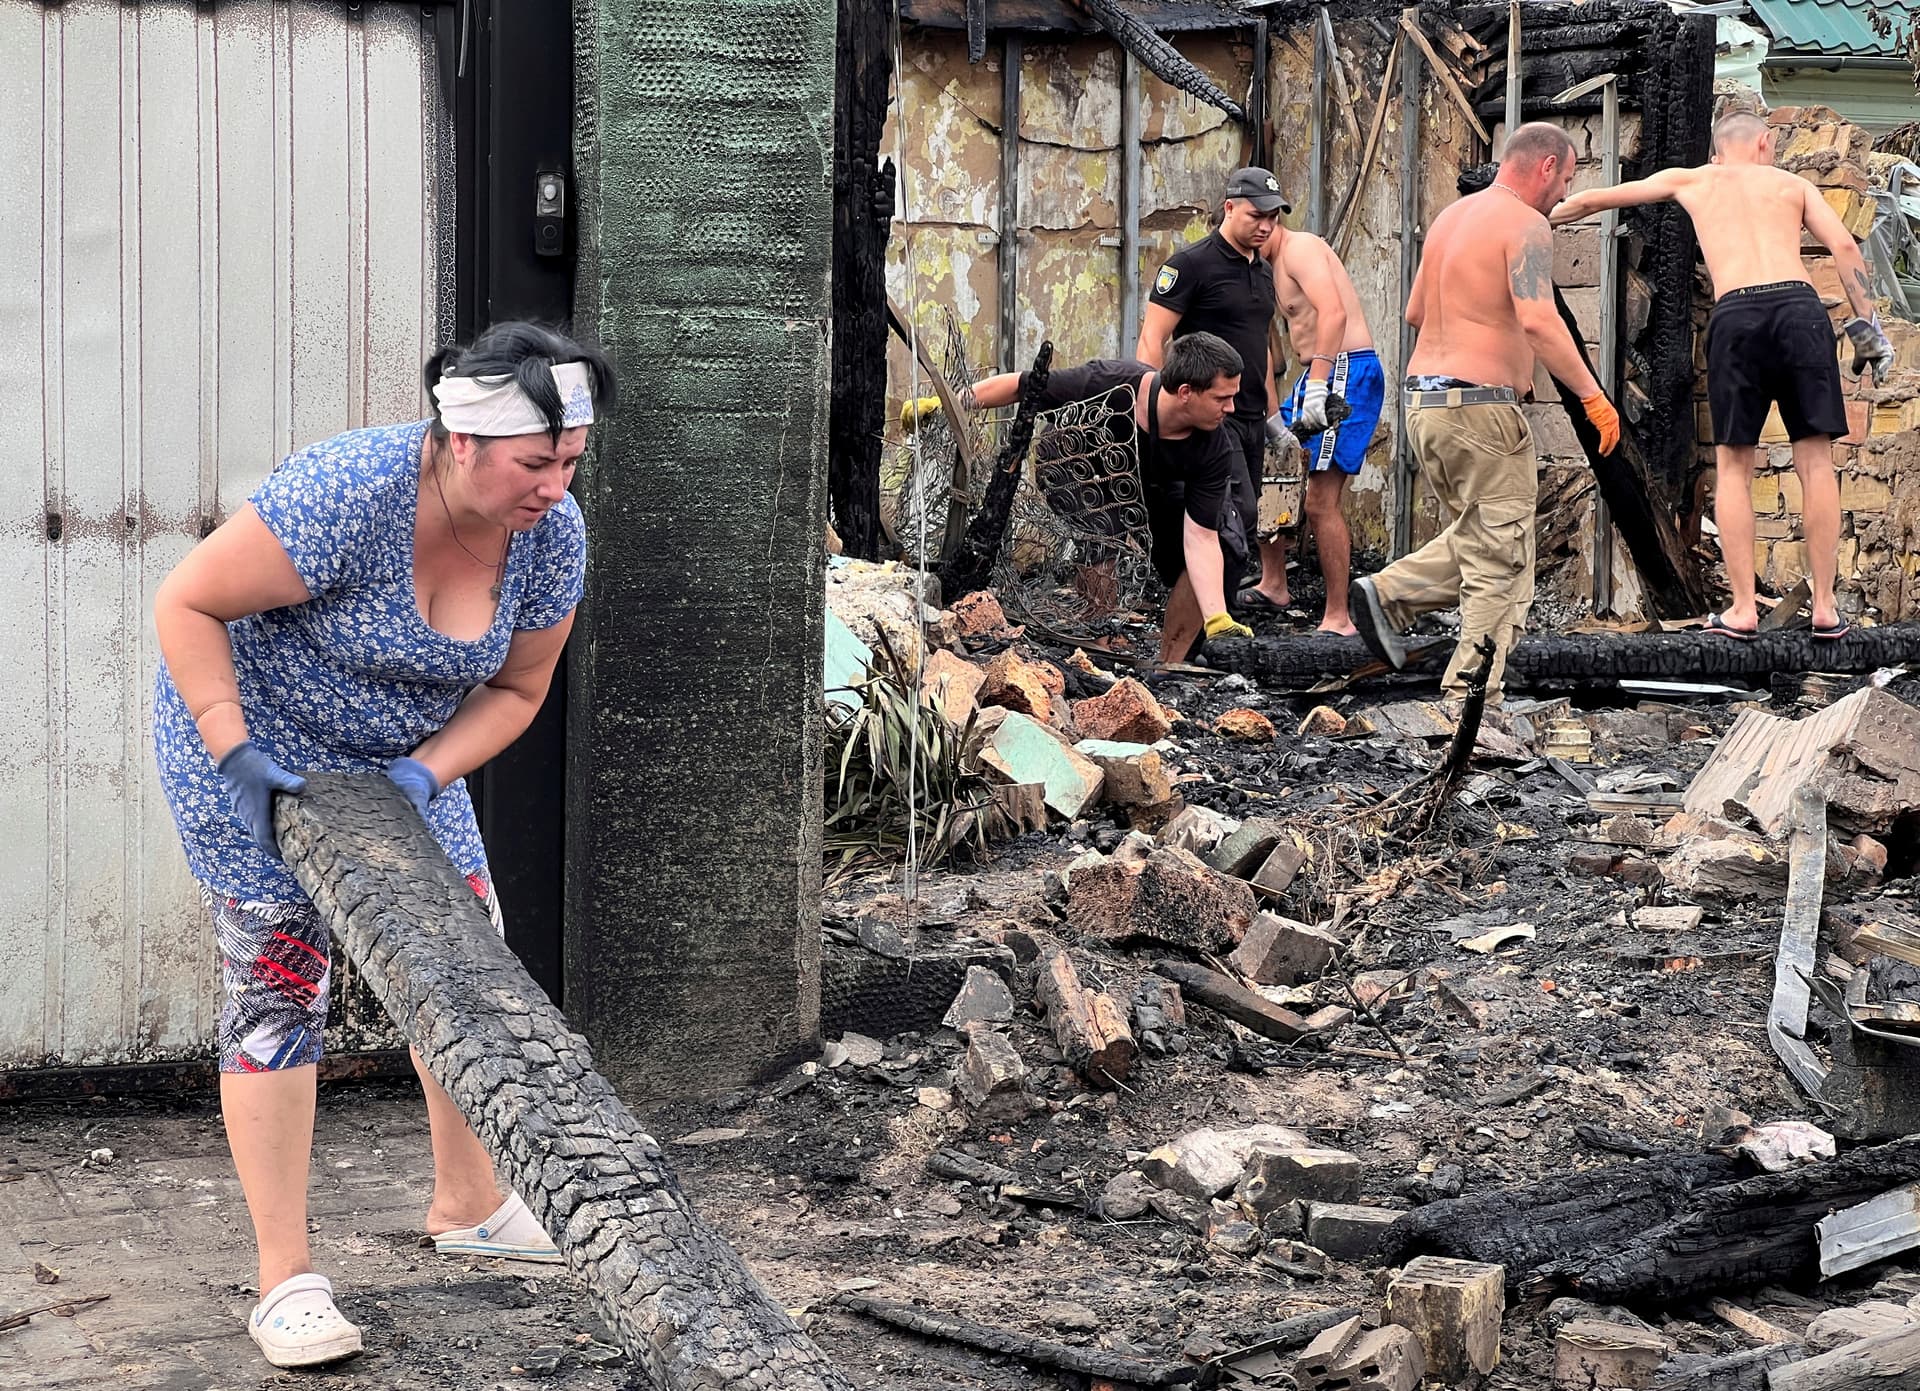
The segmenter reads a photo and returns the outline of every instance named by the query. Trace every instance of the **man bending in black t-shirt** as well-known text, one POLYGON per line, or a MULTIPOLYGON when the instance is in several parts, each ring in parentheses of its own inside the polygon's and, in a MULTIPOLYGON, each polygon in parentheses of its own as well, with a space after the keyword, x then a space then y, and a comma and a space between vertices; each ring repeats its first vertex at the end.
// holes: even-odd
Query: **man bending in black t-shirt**
MULTIPOLYGON (((1173 342, 1159 371, 1138 360, 1100 359, 1051 373, 1038 401, 1042 410, 1099 398, 1112 401, 1116 439, 1130 429, 1139 460, 1150 535, 1150 556, 1157 573, 1172 590, 1164 616, 1159 650, 1161 661, 1184 661, 1201 637, 1253 635, 1227 613, 1224 579, 1227 564, 1244 562, 1252 520, 1243 516, 1231 493, 1240 458, 1240 448, 1221 426, 1241 386, 1242 358, 1227 342, 1209 333, 1192 333, 1173 342)), ((1003 373, 983 379, 962 393, 963 404, 988 410, 1017 401, 1026 373, 1003 373)), ((902 422, 911 425, 937 409, 937 400, 909 403, 902 422)))

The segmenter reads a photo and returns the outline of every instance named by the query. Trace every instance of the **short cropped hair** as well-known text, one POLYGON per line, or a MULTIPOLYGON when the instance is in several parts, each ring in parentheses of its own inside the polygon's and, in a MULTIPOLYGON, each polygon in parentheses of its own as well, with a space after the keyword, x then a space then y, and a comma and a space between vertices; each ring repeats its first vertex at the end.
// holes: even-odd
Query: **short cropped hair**
POLYGON ((1729 147, 1752 141, 1757 141, 1769 131, 1767 120, 1757 114, 1747 111, 1738 111, 1723 116, 1714 125, 1712 135, 1713 149, 1716 154, 1725 152, 1729 147))
POLYGON ((1167 347, 1160 375, 1163 386, 1171 391, 1187 385, 1197 391, 1209 389, 1219 378, 1241 376, 1244 371, 1243 359, 1236 349, 1220 337, 1206 332, 1193 332, 1177 338, 1167 347))
POLYGON ((1573 139, 1563 127, 1547 121, 1535 121, 1520 125, 1509 134, 1504 147, 1502 165, 1519 170, 1532 170, 1550 158, 1558 158, 1565 162, 1575 149, 1573 139))

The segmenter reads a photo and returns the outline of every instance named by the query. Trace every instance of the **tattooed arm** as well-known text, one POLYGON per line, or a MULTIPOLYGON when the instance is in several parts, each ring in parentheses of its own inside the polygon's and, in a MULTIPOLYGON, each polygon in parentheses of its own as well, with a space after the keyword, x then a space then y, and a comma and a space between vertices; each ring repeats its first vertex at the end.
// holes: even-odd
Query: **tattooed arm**
POLYGON ((1516 318, 1536 356, 1554 377, 1584 399, 1599 393, 1600 388, 1557 308, 1552 277, 1553 261, 1553 234, 1544 219, 1534 218, 1514 234, 1507 251, 1508 274, 1516 318))
POLYGON ((1865 260, 1854 238, 1817 188, 1805 180, 1803 227, 1832 253, 1835 268, 1854 314, 1861 318, 1872 319, 1876 310, 1865 260))

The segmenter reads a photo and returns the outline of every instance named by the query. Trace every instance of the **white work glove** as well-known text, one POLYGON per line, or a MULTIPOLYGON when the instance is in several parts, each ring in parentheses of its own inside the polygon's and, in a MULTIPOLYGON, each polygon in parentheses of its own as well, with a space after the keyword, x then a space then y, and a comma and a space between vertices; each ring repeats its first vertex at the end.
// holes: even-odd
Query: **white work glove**
POLYGON ((1845 322, 1843 328, 1854 349, 1853 371, 1857 376, 1871 366, 1875 385, 1883 385, 1890 371, 1894 358, 1894 350, 1890 341, 1880 326, 1877 314, 1871 319, 1856 317, 1845 322))
POLYGON ((1285 424, 1281 413, 1277 412, 1266 419, 1266 433, 1269 444, 1280 446, 1285 453, 1301 452, 1302 447, 1298 439, 1285 424))
POLYGON ((1319 434, 1328 427, 1327 404, 1331 386, 1327 380, 1317 380, 1309 378, 1305 384, 1301 404, 1294 418, 1295 433, 1304 438, 1319 434))

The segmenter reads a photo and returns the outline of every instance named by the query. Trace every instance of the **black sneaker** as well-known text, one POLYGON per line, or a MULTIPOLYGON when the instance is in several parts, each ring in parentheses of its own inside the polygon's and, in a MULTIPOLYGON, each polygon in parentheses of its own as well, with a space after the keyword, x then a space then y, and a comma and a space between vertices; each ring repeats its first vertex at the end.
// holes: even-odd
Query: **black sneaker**
POLYGON ((1360 602, 1349 607, 1356 628, 1365 645, 1377 658, 1396 670, 1404 669, 1408 654, 1404 644, 1385 614, 1372 578, 1365 577, 1354 581, 1351 589, 1360 602))

